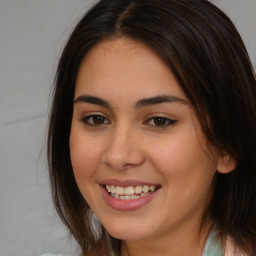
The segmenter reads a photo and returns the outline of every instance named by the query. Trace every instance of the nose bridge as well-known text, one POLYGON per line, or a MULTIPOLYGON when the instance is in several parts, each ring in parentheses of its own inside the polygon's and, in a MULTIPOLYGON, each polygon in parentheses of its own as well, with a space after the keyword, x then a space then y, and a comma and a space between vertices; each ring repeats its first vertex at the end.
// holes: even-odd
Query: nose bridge
POLYGON ((138 165, 143 162, 143 154, 138 142, 139 137, 137 129, 130 124, 124 122, 117 125, 111 130, 108 142, 104 152, 103 161, 114 169, 119 170, 129 167, 138 165))

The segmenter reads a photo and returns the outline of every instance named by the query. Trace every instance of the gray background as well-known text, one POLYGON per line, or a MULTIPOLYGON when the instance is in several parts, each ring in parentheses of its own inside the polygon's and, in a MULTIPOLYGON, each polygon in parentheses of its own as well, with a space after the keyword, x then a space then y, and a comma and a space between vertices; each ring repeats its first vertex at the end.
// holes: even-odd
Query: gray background
MULTIPOLYGON (((0 256, 33 256, 48 252, 76 255, 76 247, 61 224, 54 212, 51 201, 47 173, 47 167, 45 153, 45 143, 50 91, 59 54, 70 31, 88 7, 93 1, 77 0, 0 0, 0 164, 1 168, 0 177, 0 256)), ((256 0, 212 0, 229 15, 242 35, 254 65, 256 67, 256 0)))

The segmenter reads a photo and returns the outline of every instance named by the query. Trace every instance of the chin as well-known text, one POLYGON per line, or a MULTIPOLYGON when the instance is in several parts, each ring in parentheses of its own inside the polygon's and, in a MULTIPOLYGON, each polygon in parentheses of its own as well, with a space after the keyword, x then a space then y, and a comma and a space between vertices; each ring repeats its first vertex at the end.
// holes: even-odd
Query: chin
MULTIPOLYGON (((135 240, 143 240, 147 238, 150 234, 154 233, 153 230, 150 230, 143 225, 136 223, 127 222, 126 224, 115 224, 111 223, 111 225, 109 225, 105 226, 105 227, 109 234, 115 238, 122 240, 128 241, 135 240)), ((152 229, 152 224, 151 227, 150 229, 152 229)))
POLYGON ((144 235, 146 234, 142 234, 140 233, 138 234, 136 230, 136 234, 133 230, 133 232, 123 232, 119 230, 120 231, 115 232, 114 230, 114 232, 110 231, 109 234, 113 237, 120 240, 128 241, 132 241, 137 240, 135 241, 144 240, 147 236, 144 235))

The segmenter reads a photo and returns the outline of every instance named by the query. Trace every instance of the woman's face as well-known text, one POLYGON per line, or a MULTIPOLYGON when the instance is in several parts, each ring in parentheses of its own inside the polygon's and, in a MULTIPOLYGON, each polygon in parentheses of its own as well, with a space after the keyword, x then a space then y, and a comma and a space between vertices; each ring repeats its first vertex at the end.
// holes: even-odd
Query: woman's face
POLYGON ((214 175, 219 161, 218 155, 213 148, 209 150, 207 143, 193 109, 172 74, 159 57, 143 44, 126 39, 116 39, 101 42, 88 53, 82 63, 78 74, 75 91, 74 108, 70 138, 70 150, 73 169, 77 184, 83 196, 96 215, 111 235, 117 238, 125 240, 140 240, 161 238, 175 232, 181 232, 188 228, 195 229, 199 227, 203 212, 211 196, 214 175))

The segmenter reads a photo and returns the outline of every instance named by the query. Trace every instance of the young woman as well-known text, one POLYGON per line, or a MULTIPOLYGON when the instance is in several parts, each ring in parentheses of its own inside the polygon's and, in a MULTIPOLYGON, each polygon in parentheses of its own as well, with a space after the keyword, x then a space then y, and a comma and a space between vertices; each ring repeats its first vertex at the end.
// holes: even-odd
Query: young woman
POLYGON ((255 255, 256 245, 256 159, 256 85, 254 72, 244 45, 236 29, 227 16, 207 0, 101 0, 80 21, 71 35, 62 53, 57 72, 49 130, 48 145, 49 166, 54 203, 61 218, 82 249, 83 255, 127 256, 150 255, 187 256, 255 255))

